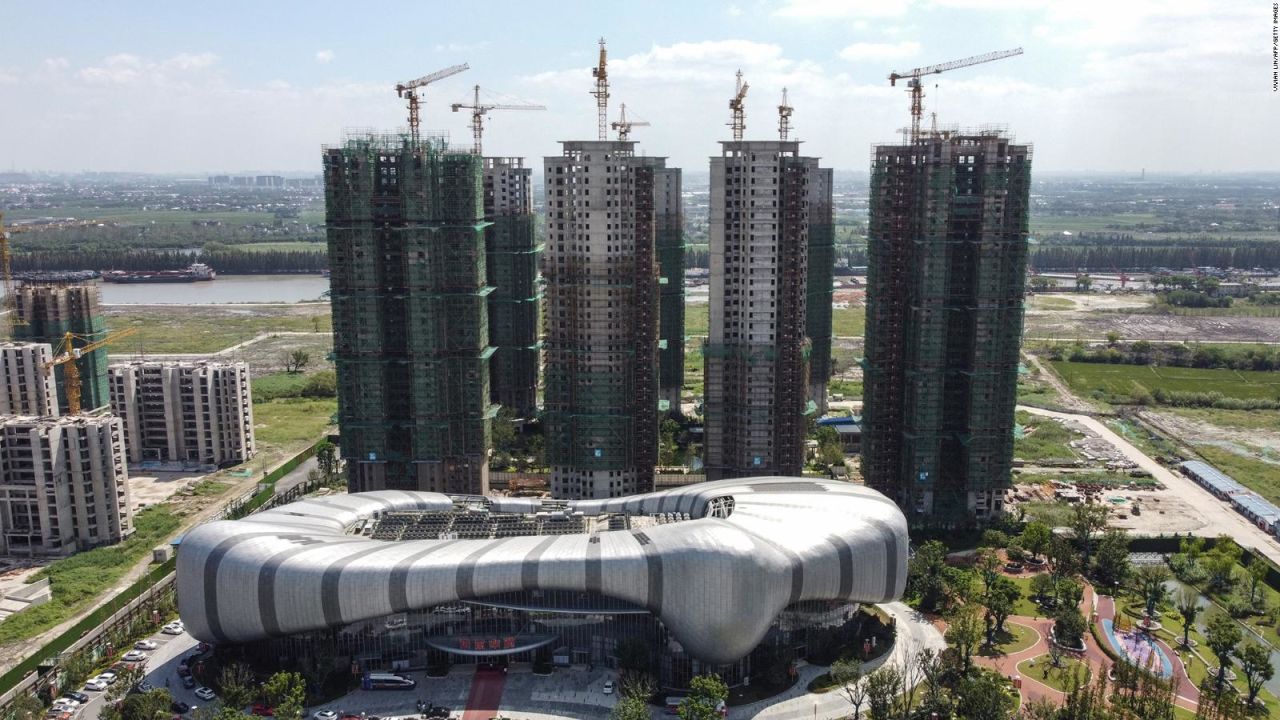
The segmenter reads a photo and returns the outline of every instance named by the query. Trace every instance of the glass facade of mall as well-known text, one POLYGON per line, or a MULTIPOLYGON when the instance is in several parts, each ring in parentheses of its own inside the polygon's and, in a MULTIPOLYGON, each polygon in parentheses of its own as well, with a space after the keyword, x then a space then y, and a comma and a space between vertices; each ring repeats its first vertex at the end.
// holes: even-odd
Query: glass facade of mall
MULTIPOLYGON (((673 635, 648 610, 598 593, 533 590, 513 592, 355 623, 343 627, 254 642, 241 647, 255 662, 283 667, 303 662, 311 666, 317 658, 331 659, 335 667, 351 666, 360 671, 421 669, 463 663, 505 663, 520 662, 559 666, 577 665, 619 667, 621 656, 635 656, 635 647, 646 649, 655 676, 662 689, 683 689, 694 675, 716 672, 731 686, 747 683, 755 665, 786 663, 802 658, 838 636, 849 637, 862 617, 856 603, 807 601, 791 605, 775 619, 760 647, 736 663, 725 665, 705 665, 687 654, 673 635)), ((735 602, 750 602, 749 598, 737 598, 735 602)))

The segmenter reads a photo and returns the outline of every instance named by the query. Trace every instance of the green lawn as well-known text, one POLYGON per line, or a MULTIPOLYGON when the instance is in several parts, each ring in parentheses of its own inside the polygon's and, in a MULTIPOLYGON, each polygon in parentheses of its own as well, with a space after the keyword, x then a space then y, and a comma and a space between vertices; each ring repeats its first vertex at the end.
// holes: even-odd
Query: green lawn
POLYGON ((685 303, 685 335, 690 336, 706 336, 709 331, 709 303, 685 303))
POLYGON ((1064 503, 1052 502, 1023 502, 1016 506, 1025 512, 1028 521, 1037 520, 1044 522, 1052 527, 1067 526, 1073 515, 1071 506, 1064 503))
POLYGON ((1280 504, 1280 464, 1267 463, 1261 460, 1247 457, 1217 446, 1200 444, 1193 446, 1209 463, 1274 503, 1280 504))
POLYGON ((254 403, 255 438, 262 443, 280 446, 314 441, 330 423, 331 416, 337 411, 337 399, 319 399, 285 398, 262 403, 254 403))
POLYGON ((108 328, 115 331, 136 327, 137 333, 110 346, 111 353, 124 354, 143 352, 160 354, 171 353, 212 353, 245 341, 265 332, 314 332, 318 326, 321 333, 332 332, 330 309, 327 305, 317 305, 302 312, 296 311, 273 313, 257 311, 247 312, 225 307, 195 308, 187 306, 158 307, 141 310, 131 308, 120 312, 109 311, 105 318, 108 328))
POLYGON ((1162 388, 1167 391, 1192 392, 1216 391, 1227 397, 1246 399, 1258 398, 1273 399, 1280 397, 1280 372, 1163 367, 1096 363, 1078 363, 1066 361, 1052 361, 1053 368, 1063 378, 1076 394, 1087 398, 1097 391, 1116 396, 1133 396, 1162 388))
POLYGON ((855 307, 833 309, 832 314, 833 336, 838 337, 862 337, 865 333, 865 307, 860 305, 855 307))
POLYGON ((1014 615, 1026 617, 1037 617, 1041 615, 1041 610, 1030 598, 1031 594, 1030 587, 1030 579, 1033 575, 1027 574, 1007 578, 1019 587, 1021 593, 1014 606, 1014 615))
POLYGON ((32 582, 48 576, 53 598, 47 603, 27 609, 0 622, 0 646, 34 636, 61 623, 87 607, 94 598, 117 582, 137 563, 178 528, 180 522, 168 505, 162 504, 143 509, 134 516, 135 532, 121 543, 89 550, 54 562, 31 577, 32 582))
POLYGON ((1017 665, 1017 670, 1022 676, 1034 679, 1062 692, 1066 692, 1073 677, 1079 678, 1080 685, 1087 685, 1091 676, 1089 668, 1081 661, 1071 657, 1063 657, 1059 667, 1054 667, 1049 657, 1045 656, 1025 660, 1017 665))
POLYGON ((1016 439, 1014 453, 1015 457, 1034 463, 1048 461, 1072 461, 1079 458, 1068 445, 1070 441, 1082 438, 1082 434, 1069 430, 1061 423, 1049 418, 1034 415, 1024 411, 1016 411, 1016 422, 1024 427, 1024 436, 1016 439))
POLYGON ((1010 655, 1027 649, 1036 643, 1039 636, 1035 630, 1027 626, 1008 621, 1006 621, 1006 632, 995 634, 996 644, 994 648, 981 652, 983 656, 991 657, 999 655, 1010 655))
POLYGON ((863 390, 863 383, 859 381, 839 380, 831 380, 828 385, 828 394, 839 394, 846 400, 862 398, 863 390))
POLYGON ((281 397, 296 396, 307 383, 309 375, 301 373, 285 373, 281 372, 255 377, 251 381, 253 398, 258 401, 272 400, 281 397))
POLYGON ((1028 300, 1029 309, 1046 310, 1075 310, 1078 306, 1074 301, 1068 298, 1040 294, 1033 296, 1028 300))

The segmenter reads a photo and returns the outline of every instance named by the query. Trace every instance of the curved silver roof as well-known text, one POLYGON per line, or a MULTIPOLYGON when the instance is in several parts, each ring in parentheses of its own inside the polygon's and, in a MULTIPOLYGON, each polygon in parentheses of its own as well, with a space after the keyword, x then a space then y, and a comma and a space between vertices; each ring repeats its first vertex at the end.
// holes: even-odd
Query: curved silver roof
MULTIPOLYGON (((693 656, 710 663, 735 662, 756 647, 779 612, 800 599, 882 602, 900 598, 905 586, 908 545, 907 524, 897 505, 876 491, 848 483, 806 478, 763 477, 702 483, 673 490, 613 499, 568 502, 568 510, 586 515, 684 513, 695 519, 634 530, 565 535, 387 542, 347 534, 358 523, 388 511, 446 511, 455 508, 452 498, 432 492, 380 491, 303 500, 237 520, 208 523, 190 531, 179 546, 177 569, 178 607, 189 632, 209 642, 242 642, 339 626, 396 613, 511 591, 541 589, 597 592, 642 606, 657 616, 693 656), (727 518, 706 516, 714 498, 733 498, 733 510, 727 518)), ((539 500, 485 497, 494 512, 528 513, 539 509, 539 500)))

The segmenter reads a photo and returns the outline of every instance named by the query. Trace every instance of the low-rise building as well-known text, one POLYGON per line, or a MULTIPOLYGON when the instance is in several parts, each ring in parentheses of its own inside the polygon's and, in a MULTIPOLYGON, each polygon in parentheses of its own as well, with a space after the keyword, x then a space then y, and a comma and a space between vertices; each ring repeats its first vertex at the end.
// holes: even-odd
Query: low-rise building
POLYGON ((10 416, 0 418, 0 552, 12 555, 59 555, 120 541, 133 531, 130 509, 122 430, 119 418, 105 414, 49 418, 10 416))
POLYGON ((229 465, 247 461, 255 453, 251 391, 246 363, 136 361, 111 366, 109 372, 112 409, 123 421, 125 442, 129 461, 191 462, 209 465, 229 465))

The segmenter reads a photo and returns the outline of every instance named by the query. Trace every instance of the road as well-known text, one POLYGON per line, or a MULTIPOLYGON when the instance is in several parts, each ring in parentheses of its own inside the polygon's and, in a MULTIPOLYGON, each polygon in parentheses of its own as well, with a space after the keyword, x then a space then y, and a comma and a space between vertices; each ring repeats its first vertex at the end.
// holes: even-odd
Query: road
POLYGON ((1086 426, 1113 445, 1128 459, 1147 471, 1169 491, 1174 493, 1199 513, 1207 523, 1203 531, 1215 535, 1228 535, 1241 544, 1257 550, 1275 562, 1280 563, 1280 545, 1275 538, 1253 524, 1230 506, 1193 481, 1170 470, 1145 454, 1097 419, 1087 415, 1058 412, 1020 405, 1020 409, 1036 415, 1074 421, 1086 426))

